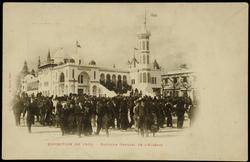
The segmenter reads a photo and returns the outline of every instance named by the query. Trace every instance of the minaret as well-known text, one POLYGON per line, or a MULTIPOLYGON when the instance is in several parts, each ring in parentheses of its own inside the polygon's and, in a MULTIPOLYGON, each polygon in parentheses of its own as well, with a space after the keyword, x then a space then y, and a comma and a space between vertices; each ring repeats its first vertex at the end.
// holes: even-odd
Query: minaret
POLYGON ((140 58, 139 63, 141 68, 150 68, 150 56, 149 43, 149 39, 151 35, 150 31, 147 28, 147 14, 145 10, 145 14, 143 26, 141 31, 137 34, 139 43, 139 56, 140 58))
POLYGON ((24 75, 24 76, 28 74, 29 73, 28 66, 26 61, 25 59, 24 65, 22 71, 22 72, 24 75))
POLYGON ((34 69, 31 70, 31 75, 35 76, 36 74, 34 69))
POLYGON ((47 62, 50 63, 51 59, 50 52, 50 48, 48 51, 47 62))
POLYGON ((38 62, 38 70, 41 65, 40 57, 39 55, 38 62))

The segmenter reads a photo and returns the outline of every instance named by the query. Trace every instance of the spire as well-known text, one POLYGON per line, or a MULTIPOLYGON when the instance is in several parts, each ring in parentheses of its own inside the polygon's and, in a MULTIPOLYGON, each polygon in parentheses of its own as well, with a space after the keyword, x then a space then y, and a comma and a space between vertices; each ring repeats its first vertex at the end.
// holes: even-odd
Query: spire
POLYGON ((160 67, 157 61, 156 62, 156 58, 153 63, 153 68, 159 70, 160 68, 160 67))
POLYGON ((33 68, 31 71, 31 75, 35 76, 35 70, 33 68))
POLYGON ((28 66, 26 61, 25 59, 24 65, 22 71, 23 74, 25 75, 29 73, 28 66))
POLYGON ((50 62, 51 61, 50 50, 50 48, 48 51, 47 62, 50 62))
POLYGON ((144 20, 140 30, 138 34, 140 35, 138 36, 147 35, 145 36, 150 36, 150 32, 147 28, 147 11, 145 8, 144 19, 144 20))
POLYGON ((41 64, 40 57, 39 55, 38 62, 38 68, 39 68, 41 64))

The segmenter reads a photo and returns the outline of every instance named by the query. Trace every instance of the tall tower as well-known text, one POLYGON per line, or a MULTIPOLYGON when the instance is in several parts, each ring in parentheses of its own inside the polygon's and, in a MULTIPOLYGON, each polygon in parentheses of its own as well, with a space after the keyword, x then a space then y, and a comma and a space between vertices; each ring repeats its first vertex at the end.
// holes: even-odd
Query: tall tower
POLYGON ((151 35, 150 31, 147 28, 147 14, 145 10, 144 21, 141 31, 137 34, 138 38, 139 46, 139 59, 140 57, 139 62, 140 68, 146 69, 150 68, 150 54, 149 43, 149 39, 151 35))
POLYGON ((149 39, 151 35, 150 31, 147 28, 147 13, 145 9, 144 22, 142 28, 142 30, 137 34, 139 43, 139 53, 138 51, 139 57, 139 64, 138 69, 139 67, 139 82, 144 85, 144 86, 147 90, 150 85, 151 83, 150 67, 151 69, 150 54, 149 43, 149 39))

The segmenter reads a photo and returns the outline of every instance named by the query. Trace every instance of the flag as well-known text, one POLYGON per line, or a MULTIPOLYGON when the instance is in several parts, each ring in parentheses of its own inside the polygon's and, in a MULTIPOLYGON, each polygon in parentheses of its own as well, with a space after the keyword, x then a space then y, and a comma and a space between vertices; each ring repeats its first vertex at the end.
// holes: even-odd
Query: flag
POLYGON ((138 50, 138 48, 134 48, 134 50, 138 50))
POLYGON ((76 47, 81 48, 81 47, 78 41, 76 41, 76 47))
POLYGON ((155 17, 157 17, 157 14, 153 13, 151 13, 150 16, 155 17))

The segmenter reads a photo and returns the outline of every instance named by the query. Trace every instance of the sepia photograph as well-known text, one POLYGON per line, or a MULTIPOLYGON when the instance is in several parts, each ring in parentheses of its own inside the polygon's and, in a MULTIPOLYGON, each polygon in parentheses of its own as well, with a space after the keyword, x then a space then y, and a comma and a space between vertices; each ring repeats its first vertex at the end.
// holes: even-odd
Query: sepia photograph
POLYGON ((2 136, 2 159, 59 159, 146 160, 205 160, 248 161, 248 125, 247 106, 248 86, 247 82, 248 74, 248 4, 242 3, 3 3, 3 45, 2 136))

